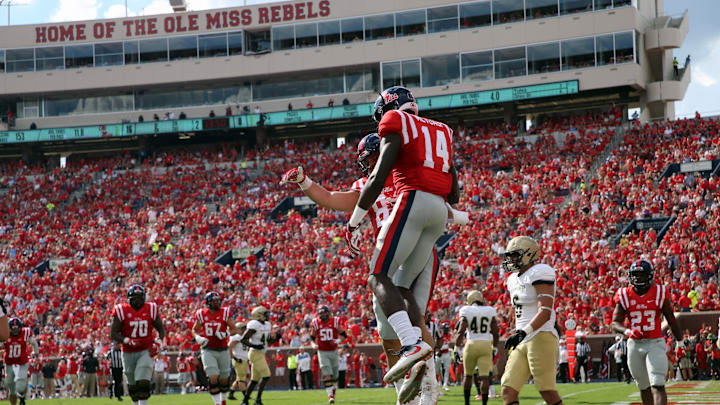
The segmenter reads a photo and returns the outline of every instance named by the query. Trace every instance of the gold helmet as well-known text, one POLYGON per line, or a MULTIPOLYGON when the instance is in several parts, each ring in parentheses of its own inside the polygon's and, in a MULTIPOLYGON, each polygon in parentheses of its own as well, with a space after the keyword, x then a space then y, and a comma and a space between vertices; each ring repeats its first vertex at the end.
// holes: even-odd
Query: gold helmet
POLYGON ((256 307, 252 310, 251 315, 252 319, 257 320, 262 322, 267 321, 268 317, 268 311, 265 307, 261 306, 257 306, 259 307, 256 307))
POLYGON ((533 238, 526 236, 519 236, 512 239, 508 244, 504 254, 505 258, 503 262, 503 266, 506 271, 513 272, 518 272, 536 263, 539 259, 539 246, 533 238))
POLYGON ((481 292, 477 290, 473 290, 468 294, 467 299, 467 305, 471 305, 475 302, 484 302, 484 298, 482 293, 481 292))

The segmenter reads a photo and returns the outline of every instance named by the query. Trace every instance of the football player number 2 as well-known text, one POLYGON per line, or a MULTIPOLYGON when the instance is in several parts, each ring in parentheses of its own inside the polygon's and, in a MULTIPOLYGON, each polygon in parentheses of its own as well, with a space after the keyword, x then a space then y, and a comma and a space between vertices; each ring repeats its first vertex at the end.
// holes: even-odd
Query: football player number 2
POLYGON ((642 326, 642 330, 647 331, 653 331, 655 328, 655 317, 656 311, 652 310, 648 310, 644 311, 633 311, 629 313, 631 322, 631 329, 639 329, 640 325, 644 323, 642 326), (646 321, 642 322, 644 317, 646 321))
POLYGON ((130 321, 129 324, 133 328, 131 334, 131 338, 145 337, 148 336, 148 322, 145 320, 138 321, 130 321))
POLYGON ((11 358, 20 358, 21 354, 21 345, 15 344, 14 345, 10 345, 8 348, 8 357, 11 358))
POLYGON ((434 149, 434 157, 433 154, 433 147, 430 134, 430 129, 426 126, 421 126, 421 130, 424 136, 425 142, 425 155, 424 166, 435 170, 435 157, 442 158, 442 172, 448 173, 450 168, 449 161, 449 151, 444 131, 436 130, 436 143, 434 149))
POLYGON ((324 328, 326 329, 321 329, 319 330, 320 340, 323 341, 332 341, 333 339, 333 333, 332 329, 324 328))

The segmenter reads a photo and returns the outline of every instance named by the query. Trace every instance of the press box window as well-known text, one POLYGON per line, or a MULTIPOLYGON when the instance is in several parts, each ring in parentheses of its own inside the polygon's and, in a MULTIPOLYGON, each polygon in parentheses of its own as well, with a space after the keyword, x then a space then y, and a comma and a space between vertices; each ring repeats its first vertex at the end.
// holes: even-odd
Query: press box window
POLYGON ((424 34, 426 31, 426 11, 424 10, 418 10, 395 13, 396 29, 396 34, 398 37, 424 34))
POLYGON ((299 24, 295 26, 295 32, 296 48, 318 47, 318 38, 317 23, 307 23, 305 24, 299 24))
POLYGON ((36 48, 35 52, 36 60, 36 71, 48 70, 63 69, 65 65, 63 47, 54 47, 36 48))
POLYGON ((531 45, 527 45, 528 74, 537 74, 560 71, 560 46, 559 42, 554 42, 545 44, 531 45))
POLYGON ((277 51, 282 50, 287 50, 295 48, 295 38, 294 25, 288 25, 286 26, 272 27, 273 49, 277 51))
POLYGON ((123 44, 124 48, 124 52, 125 64, 135 64, 139 63, 139 50, 138 41, 125 41, 123 44))
POLYGON ((428 31, 430 33, 449 31, 458 30, 458 8, 457 4, 452 6, 436 7, 427 9, 428 31))
POLYGON ((523 0, 493 0, 492 4, 493 10, 493 18, 494 24, 500 24, 518 22, 524 20, 524 7, 523 0))
POLYGON ((65 64, 66 68, 94 67, 93 49, 93 45, 87 44, 89 45, 65 46, 65 64))
POLYGON ((562 70, 568 70, 586 68, 595 66, 595 51, 594 46, 595 42, 593 37, 588 38, 584 38, 562 41, 562 70))
POLYGON ((94 44, 95 56, 95 66, 102 66, 123 65, 123 42, 114 42, 112 43, 98 43, 94 44))
POLYGON ((498 79, 526 75, 526 61, 525 46, 520 47, 510 48, 496 50, 494 52, 495 70, 495 78, 498 79))
POLYGON ((459 82, 460 78, 459 54, 453 54, 451 55, 446 55, 427 57, 422 57, 422 87, 428 87, 455 84, 459 82))
POLYGON ((327 21, 318 23, 318 29, 319 45, 323 46, 339 44, 340 42, 340 20, 334 21, 327 21))
POLYGON ((169 53, 170 60, 175 60, 193 58, 197 58, 198 56, 197 40, 198 40, 197 36, 188 36, 184 37, 172 37, 168 39, 169 53))
POLYGON ((462 77, 462 81, 480 81, 493 80, 494 76, 493 69, 493 51, 482 51, 463 54, 461 55, 462 77))
POLYGON ((33 48, 25 48, 23 49, 10 49, 6 50, 6 71, 10 73, 17 72, 23 72, 34 71, 35 67, 35 53, 33 48))
POLYGON ((526 20, 553 17, 558 16, 558 0, 526 0, 526 20))
POLYGON ((359 17, 360 18, 354 18, 344 19, 340 21, 341 25, 342 43, 350 43, 356 41, 362 41, 364 37, 363 30, 363 18, 359 17))
POLYGON ((462 4, 459 5, 460 23, 460 28, 464 29, 487 26, 491 25, 492 21, 491 0, 487 0, 479 2, 462 4))
POLYGON ((365 31, 365 41, 388 39, 394 38, 394 17, 391 13, 384 15, 380 15, 364 17, 365 31))
POLYGON ((140 61, 141 63, 162 62, 168 60, 168 50, 167 39, 152 39, 139 41, 140 61))

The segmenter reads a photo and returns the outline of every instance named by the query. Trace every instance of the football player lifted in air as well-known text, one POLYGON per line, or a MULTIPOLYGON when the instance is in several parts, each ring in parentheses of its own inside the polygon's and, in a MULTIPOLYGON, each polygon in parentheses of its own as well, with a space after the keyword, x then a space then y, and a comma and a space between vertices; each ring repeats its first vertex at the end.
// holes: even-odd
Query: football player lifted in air
POLYGON ((258 386, 258 393, 254 403, 257 405, 262 405, 262 394, 265 386, 269 380, 271 375, 265 354, 265 345, 275 343, 278 339, 277 335, 271 336, 271 324, 269 320, 269 311, 261 305, 253 309, 251 313, 252 320, 247 324, 247 328, 241 339, 241 344, 250 347, 249 353, 249 357, 251 365, 251 382, 244 394, 242 405, 247 405, 251 395, 256 385, 258 386))
POLYGON ((359 225, 385 187, 388 178, 392 175, 396 200, 392 212, 380 229, 371 261, 368 283, 379 305, 402 344, 399 359, 386 373, 384 380, 388 385, 408 375, 423 375, 428 364, 424 361, 432 355, 432 345, 421 339, 423 323, 422 313, 410 294, 403 295, 398 287, 406 287, 421 274, 425 265, 433 254, 435 242, 445 229, 448 218, 448 203, 455 204, 460 199, 457 175, 452 164, 452 131, 446 124, 418 116, 418 107, 412 94, 408 89, 396 86, 384 90, 375 102, 373 118, 379 122, 378 133, 381 140, 379 157, 359 197, 347 227, 346 238, 351 251, 359 253, 357 245, 360 236, 359 225))
POLYGON ((317 349, 319 364, 327 394, 329 403, 334 403, 338 377, 339 376, 337 342, 340 336, 348 338, 346 331, 340 327, 340 319, 334 316, 330 316, 330 309, 326 306, 320 306, 317 312, 319 316, 311 321, 311 327, 312 332, 311 337, 317 349))
POLYGON ((39 348, 37 343, 33 337, 32 331, 29 327, 25 327, 20 319, 13 318, 8 321, 9 327, 9 338, 3 343, 5 353, 4 357, 5 369, 5 380, 4 384, 9 396, 10 404, 15 405, 19 401, 19 405, 25 405, 25 398, 28 386, 28 379, 29 359, 28 344, 32 347, 34 356, 37 357, 39 348))
POLYGON ((195 339, 201 346, 201 353, 204 369, 209 381, 209 391, 215 405, 225 405, 230 387, 230 354, 228 348, 228 335, 238 333, 228 307, 222 307, 222 298, 218 292, 208 292, 204 297, 206 308, 198 309, 196 313, 196 320, 192 330, 195 339))
POLYGON ((461 347, 465 333, 467 337, 463 352, 464 382, 464 393, 465 405, 470 405, 470 393, 472 388, 474 369, 478 368, 478 375, 482 385, 482 404, 487 405, 489 393, 490 375, 492 368, 493 350, 497 347, 499 338, 499 330, 496 318, 496 311, 492 306, 486 305, 483 295, 480 291, 474 290, 467 295, 467 305, 460 308, 460 323, 455 348, 461 347))
POLYGON ((138 284, 134 284, 128 289, 127 296, 128 302, 116 305, 112 311, 113 320, 111 328, 111 340, 122 344, 124 370, 127 380, 129 394, 134 405, 147 405, 151 392, 150 382, 152 377, 153 363, 150 352, 154 344, 158 347, 161 343, 154 340, 152 328, 156 329, 160 340, 164 339, 165 331, 163 323, 159 313, 157 304, 153 302, 146 302, 146 293, 144 287, 138 284))
POLYGON ((562 405, 562 400, 557 391, 556 384, 556 361, 559 349, 559 337, 555 325, 556 314, 554 310, 555 286, 555 269, 540 262, 540 250, 536 240, 526 236, 517 236, 508 243, 503 264, 504 269, 511 273, 506 282, 515 312, 515 333, 506 340, 505 348, 511 351, 508 357, 505 370, 501 380, 503 401, 505 405, 519 405, 519 392, 532 374, 536 388, 548 405, 562 405))
MULTIPOLYGON (((313 182, 303 171, 302 167, 291 169, 283 177, 280 183, 289 183, 298 184, 305 194, 320 206, 350 213, 352 212, 367 181, 367 176, 374 167, 379 156, 380 138, 375 132, 365 136, 358 145, 358 164, 364 176, 353 183, 350 190, 345 192, 330 192, 321 185, 313 182)), ((438 271, 439 261, 433 246, 433 253, 428 259, 420 275, 413 281, 402 279, 397 274, 393 281, 400 286, 404 297, 411 295, 420 311, 424 314, 438 271)), ((401 346, 400 341, 382 311, 376 297, 373 298, 373 305, 378 325, 378 331, 390 368, 396 363, 401 346)), ((387 178, 384 189, 368 212, 376 238, 385 220, 389 218, 395 199, 395 188, 391 178, 387 178)), ((428 363, 429 371, 423 381, 422 404, 432 404, 437 393, 437 381, 434 377, 435 362, 428 363)), ((415 374, 414 379, 408 379, 402 383, 398 382, 395 385, 399 393, 404 386, 402 398, 405 403, 416 396, 419 385, 416 380, 418 376, 422 379, 422 375, 415 374)), ((454 223, 467 223, 467 213, 454 210, 454 223)), ((424 324, 422 330, 423 339, 432 346, 433 340, 424 324)))
POLYGON ((613 315, 612 329, 628 337, 627 347, 628 351, 628 367, 638 387, 644 405, 667 405, 667 394, 665 390, 665 378, 667 371, 667 358, 661 324, 663 315, 674 335, 678 346, 683 347, 682 334, 674 316, 670 293, 666 286, 654 283, 652 264, 644 260, 639 260, 631 265, 629 272, 630 287, 620 288, 615 295, 616 306, 613 315), (625 326, 625 318, 629 319, 630 327, 625 326))

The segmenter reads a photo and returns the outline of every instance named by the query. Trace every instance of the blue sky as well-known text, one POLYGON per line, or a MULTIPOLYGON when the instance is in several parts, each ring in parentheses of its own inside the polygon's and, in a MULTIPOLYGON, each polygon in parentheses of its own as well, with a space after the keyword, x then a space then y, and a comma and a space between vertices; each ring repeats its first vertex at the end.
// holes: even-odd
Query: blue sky
MULTIPOLYGON (((675 54, 682 64, 689 53, 692 58, 692 82, 683 101, 676 103, 676 112, 678 117, 694 115, 694 111, 699 111, 704 115, 720 115, 720 74, 716 71, 720 65, 720 32, 717 28, 717 19, 720 15, 720 0, 665 0, 665 15, 679 15, 689 8, 690 31, 682 48, 675 50, 675 54)), ((121 17, 125 17, 125 0, 11 0, 11 4, 18 4, 11 7, 11 24, 22 24, 121 17)), ((145 15, 172 12, 168 0, 127 0, 128 15, 145 15)), ((238 6, 269 2, 265 0, 185 0, 191 10, 199 10, 222 7, 238 6)), ((7 7, 0 7, 0 25, 7 25, 7 7)), ((8 0, 2 0, 6 5, 8 0)))

